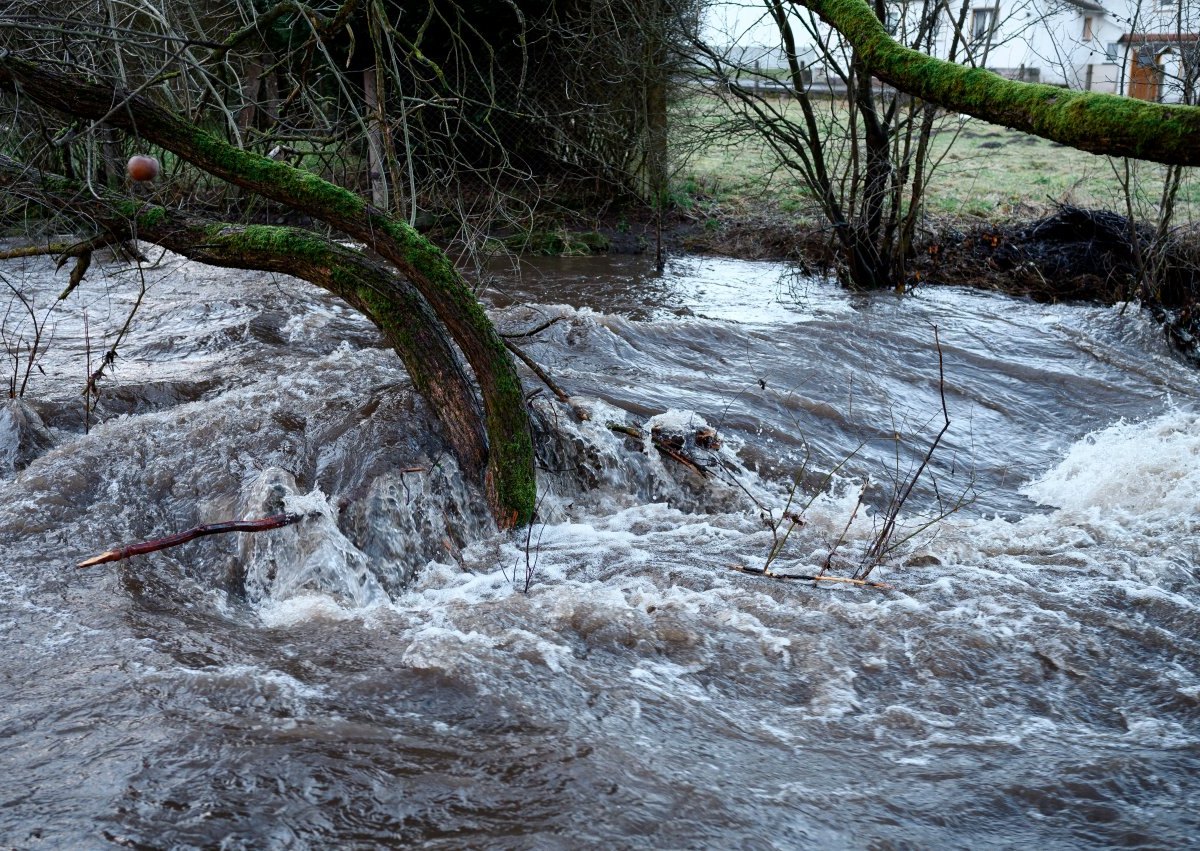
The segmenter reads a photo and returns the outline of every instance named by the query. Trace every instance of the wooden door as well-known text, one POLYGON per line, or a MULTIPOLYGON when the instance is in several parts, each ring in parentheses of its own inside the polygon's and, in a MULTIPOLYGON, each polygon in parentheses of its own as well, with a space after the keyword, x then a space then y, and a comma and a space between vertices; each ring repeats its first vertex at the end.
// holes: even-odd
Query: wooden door
POLYGON ((1131 51, 1128 96, 1133 98, 1158 102, 1160 94, 1162 71, 1156 64, 1146 62, 1138 56, 1138 50, 1131 51))

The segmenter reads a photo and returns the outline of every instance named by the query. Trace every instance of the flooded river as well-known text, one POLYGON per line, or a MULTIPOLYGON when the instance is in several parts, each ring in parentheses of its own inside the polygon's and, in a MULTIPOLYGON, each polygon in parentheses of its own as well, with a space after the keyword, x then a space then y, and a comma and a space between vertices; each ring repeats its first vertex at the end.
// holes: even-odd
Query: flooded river
MULTIPOLYGON (((531 377, 541 459, 539 521, 527 533, 496 535, 458 476, 399 363, 366 320, 305 283, 277 276, 220 271, 168 258, 141 273, 98 263, 77 294, 45 315, 66 278, 41 259, 0 269, 32 301, 49 348, 29 374, 23 402, 0 408, 0 631, 0 848, 834 849, 1195 847, 1200 822, 1200 374, 1171 355, 1154 326, 1134 309, 1041 304, 952 288, 858 297, 773 264, 685 257, 659 276, 640 258, 561 259, 504 271, 479 284, 505 332, 550 326, 520 342, 591 417, 579 422, 531 377), (897 535, 871 576, 891 589, 763 578, 730 568, 758 568, 797 517, 774 568, 852 577, 945 419, 952 424, 900 514, 897 535), (281 504, 312 516, 287 530, 208 537, 171 550, 79 572, 73 563, 108 548, 226 519, 267 515, 281 504), (708 478, 608 426, 716 431, 722 445, 694 451, 708 478), (147 295, 89 413, 82 392, 144 285, 147 295)), ((33 338, 23 306, 14 300, 4 324, 7 341, 33 338)))

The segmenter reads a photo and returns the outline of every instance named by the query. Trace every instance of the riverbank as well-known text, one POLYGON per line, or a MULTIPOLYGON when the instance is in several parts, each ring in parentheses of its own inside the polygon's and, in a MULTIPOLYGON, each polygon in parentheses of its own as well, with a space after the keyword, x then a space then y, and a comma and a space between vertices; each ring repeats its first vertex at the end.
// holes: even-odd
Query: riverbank
MULTIPOLYGON (((1115 212, 1060 203, 1027 208, 1008 219, 947 214, 928 217, 919 231, 902 285, 904 291, 931 286, 965 286, 1048 302, 1081 302, 1110 305, 1128 302, 1140 304, 1152 313, 1179 352, 1200 365, 1200 224, 1178 227, 1153 255, 1154 233, 1150 226, 1141 222, 1131 228, 1127 218, 1115 212), (1153 270, 1153 283, 1147 283, 1146 269, 1153 270)), ((547 233, 505 238, 503 245, 526 253, 543 254, 700 254, 742 259, 792 262, 808 274, 835 275, 839 256, 831 228, 783 211, 776 203, 732 206, 714 202, 673 207, 660 222, 647 212, 634 216, 626 213, 574 227, 565 225, 547 233)))

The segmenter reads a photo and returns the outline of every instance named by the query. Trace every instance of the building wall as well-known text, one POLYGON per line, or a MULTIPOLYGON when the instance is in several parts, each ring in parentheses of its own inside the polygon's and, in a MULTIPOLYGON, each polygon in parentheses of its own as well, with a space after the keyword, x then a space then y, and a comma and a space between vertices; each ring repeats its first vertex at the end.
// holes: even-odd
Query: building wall
MULTIPOLYGON (((968 0, 967 14, 960 29, 957 25, 959 1, 949 0, 939 20, 932 54, 948 59, 955 42, 955 62, 985 67, 1008 77, 1107 93, 1130 94, 1130 68, 1139 54, 1155 63, 1152 71, 1160 81, 1153 96, 1167 102, 1179 101, 1183 91, 1175 79, 1185 67, 1177 55, 1162 55, 1163 44, 1129 42, 1128 33, 1200 33, 1200 0, 968 0), (991 19, 983 34, 976 34, 977 22, 991 19)), ((899 40, 908 44, 919 23, 924 1, 892 2, 887 23, 899 40)), ((768 30, 754 31, 762 47, 740 48, 745 65, 767 68, 783 64, 768 30)), ((804 57, 813 63, 814 80, 825 77, 815 52, 804 57)), ((1195 43, 1178 48, 1196 53, 1195 43)), ((797 37, 804 38, 805 28, 797 27, 797 37)), ((817 25, 818 32, 829 32, 822 23, 817 25)), ((1199 55, 1191 65, 1200 66, 1199 55)))
MULTIPOLYGON (((1120 65, 1109 54, 1108 45, 1117 44, 1125 29, 1104 11, 1087 9, 1061 0, 974 0, 963 30, 971 37, 969 63, 981 65, 1011 78, 1035 78, 1044 83, 1085 89, 1090 79, 1093 90, 1113 90, 1117 85, 1116 74, 1102 65, 1120 65), (987 37, 980 37, 971 23, 988 14, 994 15, 994 24, 987 37)), ((947 16, 947 24, 939 42, 941 53, 947 56, 954 33, 954 21, 947 16)))
MULTIPOLYGON (((973 38, 966 63, 981 65, 1011 78, 1037 79, 1044 83, 1108 93, 1125 93, 1129 83, 1129 67, 1135 56, 1127 37, 1129 33, 1200 33, 1200 0, 1098 0, 1077 4, 1061 0, 972 0, 963 34, 972 37, 972 20, 981 14, 994 16, 994 24, 987 39, 973 38)), ((1178 78, 1185 66, 1179 55, 1183 49, 1195 51, 1195 45, 1187 45, 1164 55, 1150 48, 1152 57, 1163 79, 1157 96, 1165 102, 1179 101, 1183 92, 1178 78)), ((939 54, 947 56, 954 31, 953 22, 947 14, 945 32, 939 35, 939 54)))

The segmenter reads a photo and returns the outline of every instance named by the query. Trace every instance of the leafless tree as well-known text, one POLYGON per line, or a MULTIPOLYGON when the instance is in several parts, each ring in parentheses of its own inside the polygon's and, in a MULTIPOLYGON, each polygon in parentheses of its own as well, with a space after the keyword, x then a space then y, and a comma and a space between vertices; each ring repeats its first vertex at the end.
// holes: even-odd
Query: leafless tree
MULTIPOLYGON (((779 0, 762 0, 763 20, 773 25, 782 65, 730 46, 717 46, 713 36, 695 38, 693 46, 703 72, 696 79, 707 94, 728 106, 728 119, 717 124, 721 134, 752 134, 765 142, 782 167, 802 182, 814 206, 829 226, 829 240, 839 260, 838 274, 846 285, 864 289, 901 286, 906 282, 906 267, 921 219, 924 191, 940 157, 934 133, 947 120, 936 107, 873 80, 855 51, 835 32, 810 12, 779 0)), ((940 30, 947 17, 944 2, 935 0, 896 4, 875 0, 875 12, 897 38, 919 50, 934 51, 948 37, 940 30)), ((985 50, 986 44, 962 36, 969 8, 965 2, 955 11, 947 44, 950 58, 971 61, 973 51, 985 50)))

